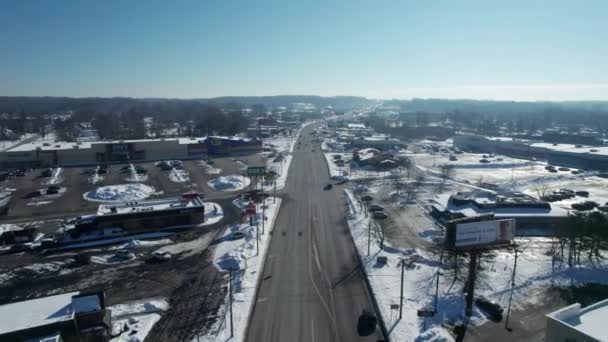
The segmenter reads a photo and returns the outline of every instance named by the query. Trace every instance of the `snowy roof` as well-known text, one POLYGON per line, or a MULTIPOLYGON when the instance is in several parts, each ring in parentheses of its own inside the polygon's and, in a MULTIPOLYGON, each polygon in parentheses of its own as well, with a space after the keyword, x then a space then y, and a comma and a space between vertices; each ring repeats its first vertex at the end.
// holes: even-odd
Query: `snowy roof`
POLYGON ((98 205, 98 215, 110 215, 140 212, 146 212, 173 209, 179 209, 199 207, 203 206, 202 200, 198 197, 191 198, 176 197, 157 199, 150 200, 136 201, 119 203, 105 204, 98 205))
POLYGON ((542 148, 554 151, 562 152, 577 153, 584 153, 602 155, 608 155, 608 147, 588 146, 577 145, 571 144, 563 144, 541 143, 534 143, 530 145, 533 147, 542 148))
POLYGON ((22 330, 34 327, 46 325, 73 319, 72 297, 79 294, 79 292, 71 292, 57 295, 2 305, 0 307, 0 334, 22 330))
POLYGON ((608 299, 602 301, 581 309, 581 304, 576 303, 546 315, 551 319, 558 320, 583 333, 597 340, 602 341, 608 340, 608 330, 605 326, 608 319, 608 299))
MULTIPOLYGON (((82 149, 90 149, 95 144, 120 144, 137 143, 160 142, 176 142, 179 144, 195 144, 204 142, 208 137, 187 137, 185 138, 168 138, 146 139, 124 140, 85 141, 73 142, 67 142, 48 140, 37 140, 12 147, 5 151, 18 152, 33 151, 37 149, 44 150, 51 150, 82 149)), ((208 138, 217 138, 227 140, 235 140, 248 142, 252 141, 252 139, 235 136, 211 136, 208 138)))

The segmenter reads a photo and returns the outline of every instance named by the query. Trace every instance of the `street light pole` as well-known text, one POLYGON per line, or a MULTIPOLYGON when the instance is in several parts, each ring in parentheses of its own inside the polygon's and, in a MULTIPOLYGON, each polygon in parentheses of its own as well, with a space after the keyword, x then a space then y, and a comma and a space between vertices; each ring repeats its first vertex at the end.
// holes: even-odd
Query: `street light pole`
POLYGON ((231 337, 234 337, 233 321, 233 317, 232 298, 233 287, 232 280, 233 276, 232 275, 233 270, 230 270, 229 277, 229 287, 230 291, 229 295, 230 319, 230 331, 231 337))
POLYGON ((399 315, 399 319, 402 319, 403 304, 404 296, 404 273, 405 265, 405 261, 402 257, 401 262, 401 281, 400 298, 399 315))

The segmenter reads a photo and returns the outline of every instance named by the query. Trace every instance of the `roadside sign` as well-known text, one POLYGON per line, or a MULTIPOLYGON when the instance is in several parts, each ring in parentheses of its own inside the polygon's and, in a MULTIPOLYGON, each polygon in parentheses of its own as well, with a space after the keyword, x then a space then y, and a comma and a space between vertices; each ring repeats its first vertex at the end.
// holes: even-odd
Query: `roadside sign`
POLYGON ((391 304, 390 307, 391 310, 398 310, 399 308, 399 304, 391 304))
POLYGON ((265 167, 263 166, 252 166, 247 168, 247 175, 248 177, 257 176, 264 176, 265 172, 265 167))
POLYGON ((420 317, 434 317, 435 313, 435 311, 431 310, 418 310, 417 312, 417 316, 420 317))

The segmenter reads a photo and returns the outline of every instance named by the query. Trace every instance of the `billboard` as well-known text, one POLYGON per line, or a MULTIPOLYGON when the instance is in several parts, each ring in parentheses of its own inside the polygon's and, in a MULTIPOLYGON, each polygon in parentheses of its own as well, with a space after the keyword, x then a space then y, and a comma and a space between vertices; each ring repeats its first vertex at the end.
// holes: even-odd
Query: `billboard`
POLYGON ((448 227, 447 233, 448 235, 446 240, 449 247, 457 249, 463 249, 489 246, 494 245, 507 244, 514 239, 516 230, 516 224, 515 219, 505 219, 501 220, 491 220, 471 222, 465 222, 461 223, 455 222, 448 227))

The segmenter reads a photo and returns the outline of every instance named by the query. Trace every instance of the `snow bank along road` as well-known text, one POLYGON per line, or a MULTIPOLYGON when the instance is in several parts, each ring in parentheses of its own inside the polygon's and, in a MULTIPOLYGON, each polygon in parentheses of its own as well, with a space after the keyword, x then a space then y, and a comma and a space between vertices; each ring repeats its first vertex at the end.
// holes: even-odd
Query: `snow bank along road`
POLYGON ((317 143, 312 148, 309 134, 315 124, 304 129, 301 137, 302 147, 295 152, 288 178, 282 205, 274 227, 274 231, 267 254, 262 279, 248 328, 247 341, 376 341, 382 338, 379 330, 368 336, 359 336, 357 329, 358 318, 363 309, 374 311, 358 265, 356 254, 345 220, 346 209, 342 194, 338 189, 324 191, 323 187, 329 180, 328 168, 317 143))

